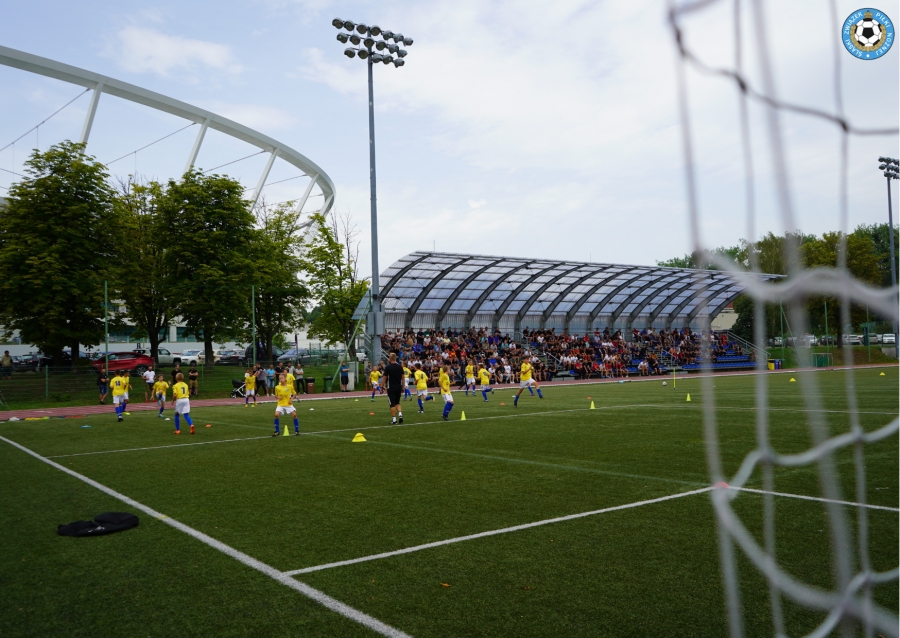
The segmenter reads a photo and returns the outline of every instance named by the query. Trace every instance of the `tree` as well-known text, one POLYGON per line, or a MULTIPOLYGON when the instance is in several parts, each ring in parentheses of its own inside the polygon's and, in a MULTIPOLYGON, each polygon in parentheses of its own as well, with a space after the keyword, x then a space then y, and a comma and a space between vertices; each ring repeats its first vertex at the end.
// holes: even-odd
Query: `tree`
MULTIPOLYGON (((682 257, 677 257, 662 261, 656 261, 657 265, 662 267, 681 268, 687 268, 709 270, 718 270, 719 266, 711 262, 702 263, 698 253, 694 253, 686 254, 682 257)), ((713 253, 727 258, 739 264, 743 264, 743 260, 746 258, 745 241, 741 245, 726 247, 719 247, 713 250, 713 253)))
POLYGON ((300 280, 302 243, 299 211, 294 211, 292 201, 272 209, 262 202, 257 209, 257 223, 259 232, 255 233, 251 249, 255 262, 266 264, 265 268, 257 269, 254 274, 254 291, 256 330, 258 356, 267 361, 273 360, 273 346, 283 344, 283 333, 301 323, 309 293, 308 287, 300 280))
MULTIPOLYGON (((890 245, 890 233, 887 223, 868 225, 859 225, 852 235, 872 238, 879 263, 878 267, 881 274, 880 286, 887 288, 891 286, 890 245)), ((900 276, 900 230, 896 226, 893 230, 895 253, 895 270, 900 276)))
POLYGON ((143 185, 130 180, 120 184, 115 202, 120 212, 124 231, 120 251, 126 256, 128 267, 116 269, 115 287, 117 295, 126 305, 126 315, 137 328, 139 334, 145 335, 150 345, 151 358, 157 360, 161 333, 167 328, 172 317, 174 287, 167 255, 170 237, 163 224, 158 205, 164 194, 163 186, 155 182, 143 185))
POLYGON ((95 345, 103 340, 103 283, 121 262, 116 251, 120 234, 120 216, 113 204, 114 194, 109 185, 105 167, 90 156, 84 155, 84 145, 67 141, 53 146, 44 153, 35 150, 26 163, 24 179, 10 187, 6 207, 0 211, 0 319, 7 331, 18 330, 24 342, 34 343, 57 364, 66 345, 71 348, 73 363, 78 361, 80 344, 95 345))
POLYGON ((302 267, 307 276, 312 297, 317 304, 318 313, 310 321, 308 333, 329 343, 343 342, 347 347, 350 358, 355 359, 356 352, 352 337, 356 322, 352 318, 353 314, 369 287, 368 280, 359 278, 357 230, 352 224, 349 214, 342 216, 334 212, 329 221, 321 214, 313 215, 312 237, 306 244, 306 252, 302 261, 302 267))
POLYGON ((184 322, 187 330, 204 340, 206 365, 213 366, 213 342, 226 340, 241 333, 250 314, 250 279, 257 268, 251 258, 251 248, 255 233, 253 216, 246 201, 242 197, 243 189, 238 181, 219 175, 205 175, 195 169, 185 173, 180 181, 170 180, 157 205, 169 245, 165 258, 175 302, 175 309, 184 322))

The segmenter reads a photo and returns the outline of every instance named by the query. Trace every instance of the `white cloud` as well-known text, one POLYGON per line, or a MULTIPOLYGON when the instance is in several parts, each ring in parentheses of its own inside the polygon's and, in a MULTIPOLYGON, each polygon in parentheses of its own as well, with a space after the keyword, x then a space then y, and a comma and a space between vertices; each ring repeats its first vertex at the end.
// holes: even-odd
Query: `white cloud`
POLYGON ((193 72, 203 67, 217 69, 232 74, 240 73, 243 69, 236 61, 229 46, 211 42, 169 35, 150 28, 131 25, 123 28, 118 32, 116 45, 110 55, 115 58, 119 65, 126 70, 139 73, 155 73, 162 76, 168 76, 174 71, 184 71, 193 72))
POLYGON ((249 127, 263 131, 282 130, 289 129, 297 123, 297 119, 283 109, 268 106, 251 104, 231 104, 219 102, 214 102, 210 108, 214 112, 249 127))
POLYGON ((487 202, 483 199, 479 200, 474 200, 470 199, 467 203, 471 209, 476 209, 485 205, 486 203, 487 202))

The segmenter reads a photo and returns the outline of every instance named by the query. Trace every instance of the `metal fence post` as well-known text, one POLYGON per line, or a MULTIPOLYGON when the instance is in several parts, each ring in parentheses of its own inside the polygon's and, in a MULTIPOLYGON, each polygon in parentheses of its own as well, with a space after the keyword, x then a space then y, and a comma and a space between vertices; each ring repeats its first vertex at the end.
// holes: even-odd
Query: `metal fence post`
POLYGON ((49 364, 44 366, 45 376, 45 401, 49 402, 49 364))

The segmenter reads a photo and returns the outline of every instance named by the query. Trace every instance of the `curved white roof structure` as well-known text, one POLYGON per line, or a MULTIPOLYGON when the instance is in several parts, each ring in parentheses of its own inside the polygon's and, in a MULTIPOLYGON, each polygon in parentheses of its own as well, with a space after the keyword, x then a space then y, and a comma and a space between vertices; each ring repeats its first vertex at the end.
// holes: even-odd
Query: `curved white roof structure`
POLYGON ((318 210, 326 215, 334 205, 335 187, 329 176, 317 165, 305 156, 283 143, 222 116, 150 90, 56 61, 6 47, 0 45, 0 64, 63 81, 93 90, 90 103, 79 140, 84 143, 88 142, 100 98, 104 93, 162 111, 201 125, 191 151, 186 159, 185 172, 193 166, 204 139, 205 133, 210 128, 247 143, 269 153, 269 157, 252 196, 254 202, 258 199, 276 159, 281 159, 298 168, 311 179, 302 198, 298 199, 297 210, 302 210, 315 184, 319 187, 324 198, 324 204, 318 210))

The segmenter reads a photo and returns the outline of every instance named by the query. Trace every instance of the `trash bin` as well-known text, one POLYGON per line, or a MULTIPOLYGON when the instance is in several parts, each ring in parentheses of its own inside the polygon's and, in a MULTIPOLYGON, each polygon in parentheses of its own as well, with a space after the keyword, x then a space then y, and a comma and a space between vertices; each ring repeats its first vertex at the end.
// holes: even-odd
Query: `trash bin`
POLYGON ((783 360, 777 359, 774 360, 775 364, 775 370, 779 370, 783 369, 783 360))
POLYGON ((313 394, 315 391, 315 377, 305 377, 303 381, 304 381, 307 394, 313 394))
POLYGON ((768 371, 769 370, 775 370, 776 368, 776 360, 774 359, 768 359, 767 364, 768 371))

